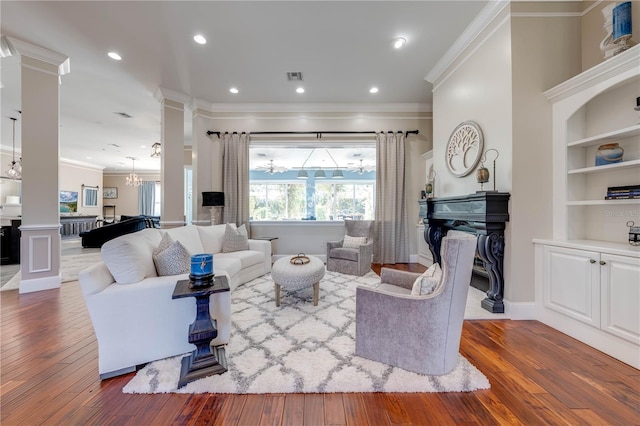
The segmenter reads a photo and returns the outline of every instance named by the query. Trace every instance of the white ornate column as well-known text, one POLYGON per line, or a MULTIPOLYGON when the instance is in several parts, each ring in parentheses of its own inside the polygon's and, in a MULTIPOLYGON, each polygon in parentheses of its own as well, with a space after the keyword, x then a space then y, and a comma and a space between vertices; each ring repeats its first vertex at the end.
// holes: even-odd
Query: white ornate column
POLYGON ((9 47, 11 53, 20 55, 21 75, 21 118, 22 142, 21 146, 22 160, 22 199, 21 242, 21 280, 19 286, 20 293, 59 288, 61 283, 60 264, 59 176, 59 96, 60 76, 69 71, 69 58, 61 54, 11 38, 5 37, 2 44, 9 47))
POLYGON ((193 192, 193 214, 192 223, 203 226, 210 225, 212 214, 210 208, 206 207, 202 207, 202 192, 215 191, 223 191, 222 184, 222 172, 221 167, 215 167, 214 158, 221 158, 221 146, 219 138, 215 135, 207 135, 207 131, 212 129, 211 113, 205 108, 203 108, 203 102, 195 100, 192 107, 193 113, 192 154, 193 180, 192 184, 193 192))
POLYGON ((172 228, 185 225, 184 201, 185 199, 184 186, 184 105, 190 100, 187 96, 167 89, 160 88, 155 92, 155 97, 161 104, 161 142, 162 146, 161 163, 161 217, 160 224, 161 228, 172 228))

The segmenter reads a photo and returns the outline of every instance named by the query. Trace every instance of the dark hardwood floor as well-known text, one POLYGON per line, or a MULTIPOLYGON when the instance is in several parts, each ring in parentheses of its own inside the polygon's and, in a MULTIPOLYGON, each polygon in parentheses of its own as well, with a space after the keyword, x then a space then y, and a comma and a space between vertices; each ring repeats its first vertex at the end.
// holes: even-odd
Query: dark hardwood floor
MULTIPOLYGON (((97 371, 97 343, 78 283, 64 283, 60 289, 22 295, 15 291, 1 292, 0 421, 1 425, 162 425, 166 424, 275 425, 435 425, 461 424, 548 425, 640 425, 640 375, 639 371, 538 322, 501 320, 465 321, 460 351, 489 378, 491 389, 469 393, 402 394, 398 393, 338 394, 196 395, 161 394, 157 395, 124 395, 121 390, 134 373, 100 382, 97 371)), ((420 271, 424 269, 418 265, 395 265, 400 269, 420 271)))

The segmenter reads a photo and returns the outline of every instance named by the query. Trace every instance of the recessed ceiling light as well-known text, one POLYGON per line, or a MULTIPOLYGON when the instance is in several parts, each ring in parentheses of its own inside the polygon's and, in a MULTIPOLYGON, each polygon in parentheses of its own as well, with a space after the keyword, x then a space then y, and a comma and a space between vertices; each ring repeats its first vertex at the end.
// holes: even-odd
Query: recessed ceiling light
POLYGON ((369 91, 370 93, 374 94, 378 92, 380 90, 376 87, 372 87, 369 91))
POLYGON ((240 93, 239 92, 239 90, 237 88, 233 87, 229 89, 230 92, 234 94, 240 93))
POLYGON ((92 157, 88 156, 85 158, 88 160, 92 159, 92 157))
POLYGON ((122 59, 122 58, 118 53, 114 52, 109 52, 108 55, 111 58, 118 61, 122 59))
POLYGON ((199 44, 203 45, 206 44, 207 41, 205 37, 200 34, 198 34, 194 36, 194 41, 199 44))
POLYGON ((402 47, 406 44, 406 39, 402 37, 397 37, 399 38, 394 39, 392 44, 394 48, 398 49, 402 47))
POLYGON ((302 87, 298 87, 296 90, 297 93, 301 94, 305 92, 305 89, 302 87))

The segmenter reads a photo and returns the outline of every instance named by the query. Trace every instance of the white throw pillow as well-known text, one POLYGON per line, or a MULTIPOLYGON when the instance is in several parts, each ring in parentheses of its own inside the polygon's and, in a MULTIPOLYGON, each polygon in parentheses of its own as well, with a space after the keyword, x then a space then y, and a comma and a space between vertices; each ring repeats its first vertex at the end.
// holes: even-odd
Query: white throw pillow
POLYGON ((122 284, 136 283, 143 280, 144 278, 157 276, 156 269, 152 257, 153 250, 161 240, 160 230, 153 228, 148 228, 137 232, 121 236, 107 242, 101 247, 101 254, 104 262, 117 283, 122 284))
POLYGON ((442 271, 439 264, 437 263, 433 263, 422 275, 422 276, 429 277, 434 277, 439 280, 440 279, 442 275, 442 271))
POLYGON ((244 224, 237 228, 236 228, 234 224, 226 224, 225 233, 222 245, 222 252, 225 253, 238 251, 245 250, 249 249, 247 232, 246 228, 244 224))
POLYGON ((202 252, 207 253, 217 254, 222 252, 222 244, 224 237, 226 226, 224 223, 219 225, 205 226, 197 226, 198 231, 203 248, 202 252))
POLYGON ((345 234, 342 247, 345 248, 357 248, 361 245, 363 245, 367 243, 367 238, 365 237, 354 237, 346 235, 345 234))
POLYGON ((442 278, 442 271, 438 263, 434 263, 421 275, 415 280, 413 285, 411 295, 425 295, 433 293, 442 278))

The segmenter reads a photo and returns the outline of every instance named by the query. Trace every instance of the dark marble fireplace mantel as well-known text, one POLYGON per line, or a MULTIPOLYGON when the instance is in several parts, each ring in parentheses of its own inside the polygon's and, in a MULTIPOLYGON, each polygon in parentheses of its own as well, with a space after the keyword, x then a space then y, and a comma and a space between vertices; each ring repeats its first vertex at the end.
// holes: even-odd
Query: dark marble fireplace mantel
POLYGON ((504 313, 504 280, 503 273, 504 251, 504 232, 506 224, 509 219, 508 206, 510 197, 509 193, 489 191, 480 191, 473 194, 451 197, 431 198, 426 200, 427 208, 427 217, 422 219, 425 225, 424 237, 432 253, 434 261, 440 262, 440 247, 443 236, 451 229, 475 233, 478 237, 478 254, 489 277, 489 289, 486 297, 481 304, 483 308, 493 313, 504 313))

